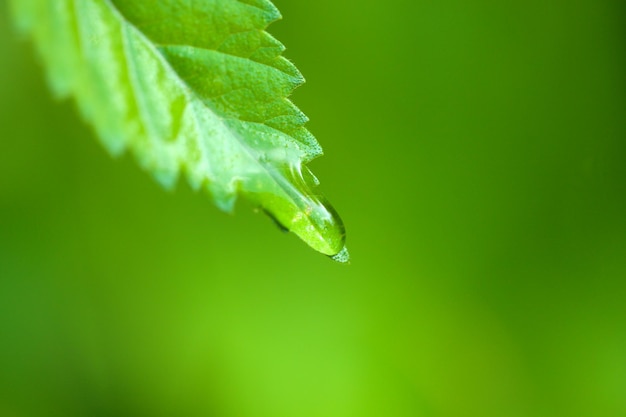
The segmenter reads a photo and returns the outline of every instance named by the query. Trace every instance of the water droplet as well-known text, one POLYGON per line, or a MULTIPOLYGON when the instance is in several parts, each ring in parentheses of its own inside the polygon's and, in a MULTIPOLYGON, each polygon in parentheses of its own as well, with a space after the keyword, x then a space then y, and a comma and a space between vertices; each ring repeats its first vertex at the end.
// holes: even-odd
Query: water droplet
POLYGON ((344 245, 344 248, 337 254, 330 257, 335 261, 340 263, 349 264, 350 262, 350 256, 348 251, 346 247, 344 245))
POLYGON ((345 251, 338 259, 348 259, 345 250, 345 231, 343 223, 333 207, 317 192, 312 189, 316 186, 302 177, 301 164, 297 163, 290 166, 284 171, 274 171, 270 181, 253 185, 249 182, 242 187, 248 190, 248 197, 257 202, 279 226, 282 230, 288 230, 296 235, 315 250, 331 257, 345 251))

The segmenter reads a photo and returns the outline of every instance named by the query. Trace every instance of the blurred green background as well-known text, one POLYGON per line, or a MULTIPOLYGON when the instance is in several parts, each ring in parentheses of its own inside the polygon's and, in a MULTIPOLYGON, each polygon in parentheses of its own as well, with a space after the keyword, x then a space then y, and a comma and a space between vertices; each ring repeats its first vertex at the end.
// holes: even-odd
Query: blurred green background
POLYGON ((205 195, 194 193, 182 182, 173 193, 164 191, 127 156, 112 160, 69 103, 52 100, 32 47, 13 32, 4 0, 0 4, 0 360, 0 417, 130 417, 491 417, 626 417, 626 5, 620 0, 532 0, 513 2, 451 0, 315 1, 275 0, 286 19, 269 30, 289 47, 286 56, 296 63, 310 82, 292 97, 311 119, 309 126, 327 153, 311 165, 325 193, 345 219, 353 265, 341 266, 316 253, 241 202, 234 217, 219 212, 205 195))

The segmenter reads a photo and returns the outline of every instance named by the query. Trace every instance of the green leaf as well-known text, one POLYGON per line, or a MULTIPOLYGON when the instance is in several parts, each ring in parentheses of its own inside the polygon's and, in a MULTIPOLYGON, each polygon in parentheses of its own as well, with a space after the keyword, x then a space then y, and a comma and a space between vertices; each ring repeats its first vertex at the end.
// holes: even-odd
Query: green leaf
POLYGON ((106 148, 115 156, 129 149, 142 167, 150 172, 166 187, 173 187, 182 173, 194 188, 208 190, 221 210, 232 211, 237 195, 243 195, 319 252, 346 262, 345 233, 341 220, 331 206, 314 190, 318 183, 305 164, 322 153, 319 144, 304 126, 308 118, 286 98, 304 80, 298 70, 282 56, 284 46, 264 30, 281 16, 270 0, 12 0, 12 6, 19 27, 31 34, 47 68, 51 87, 59 97, 74 96, 85 118, 93 124, 106 148))

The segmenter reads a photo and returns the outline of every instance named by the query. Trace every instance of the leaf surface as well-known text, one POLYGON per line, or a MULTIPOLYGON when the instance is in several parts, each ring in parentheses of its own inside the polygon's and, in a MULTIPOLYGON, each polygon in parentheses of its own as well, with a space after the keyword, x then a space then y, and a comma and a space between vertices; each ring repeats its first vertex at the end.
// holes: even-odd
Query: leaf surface
POLYGON ((142 167, 152 173, 166 187, 173 187, 182 174, 194 188, 208 190, 219 208, 232 212, 237 195, 243 195, 316 250, 340 261, 347 261, 344 227, 336 212, 315 189, 317 181, 305 164, 322 153, 319 144, 304 126, 308 118, 287 99, 292 90, 305 81, 298 70, 282 56, 285 47, 264 30, 269 24, 280 18, 279 12, 269 0, 12 0, 13 11, 20 28, 31 34, 46 66, 53 91, 60 97, 73 96, 85 118, 94 125, 105 147, 113 154, 131 151, 142 167))

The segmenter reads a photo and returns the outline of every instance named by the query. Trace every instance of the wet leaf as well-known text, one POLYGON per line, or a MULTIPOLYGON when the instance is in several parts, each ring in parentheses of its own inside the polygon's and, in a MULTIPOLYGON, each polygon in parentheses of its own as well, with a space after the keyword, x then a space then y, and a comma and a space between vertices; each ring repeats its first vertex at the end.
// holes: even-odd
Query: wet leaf
POLYGON ((308 118, 286 98, 304 79, 294 65, 282 57, 283 45, 264 30, 281 16, 269 0, 207 0, 191 2, 172 0, 12 0, 13 11, 19 27, 31 35, 45 64, 53 91, 60 97, 74 96, 83 115, 95 128, 104 146, 115 156, 130 150, 142 167, 153 174, 165 187, 173 187, 182 174, 194 188, 208 190, 218 208, 231 212, 238 194, 244 196, 270 214, 273 219, 321 253, 347 262, 344 227, 336 212, 315 190, 318 182, 305 165, 322 152, 319 144, 304 126, 308 118))

